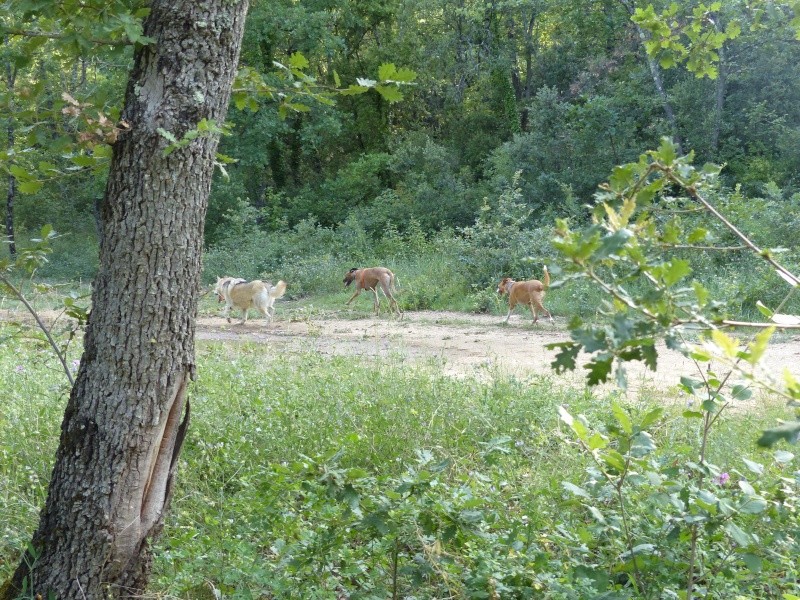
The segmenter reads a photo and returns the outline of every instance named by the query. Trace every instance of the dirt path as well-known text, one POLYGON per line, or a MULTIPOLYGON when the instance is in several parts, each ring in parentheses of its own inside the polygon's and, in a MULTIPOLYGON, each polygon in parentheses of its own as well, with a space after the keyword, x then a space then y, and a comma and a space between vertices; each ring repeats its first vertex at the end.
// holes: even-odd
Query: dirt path
MULTIPOLYGON (((569 340, 565 319, 557 317, 555 323, 544 321, 532 326, 528 317, 514 314, 509 325, 503 324, 503 316, 434 311, 407 312, 402 320, 386 317, 353 318, 356 314, 322 313, 310 315, 302 310, 285 306, 279 308, 276 321, 270 325, 262 318, 251 318, 246 325, 228 324, 223 317, 201 315, 197 322, 197 339, 261 343, 283 352, 315 351, 327 355, 353 355, 367 358, 392 357, 412 363, 425 362, 433 364, 444 374, 460 377, 468 375, 488 378, 497 373, 511 374, 523 377, 535 373, 554 373, 550 366, 556 353, 544 347, 550 343, 569 340)), ((630 393, 647 388, 665 389, 677 385, 680 375, 697 376, 696 365, 678 353, 659 345, 658 370, 653 373, 638 362, 627 366, 630 393)), ((800 335, 782 335, 781 341, 771 344, 761 363, 763 371, 779 375, 786 369, 800 379, 800 335)), ((26 311, 2 309, 0 320, 33 322, 26 311)), ((582 369, 558 377, 565 383, 581 383, 586 375, 582 369)), ((48 324, 56 320, 63 323, 64 317, 57 312, 44 310, 39 313, 48 324)))
MULTIPOLYGON (((342 354, 369 357, 397 357, 410 362, 434 361, 444 373, 455 376, 490 374, 497 371, 523 376, 530 373, 552 372, 550 365, 557 352, 544 348, 547 344, 570 339, 562 318, 553 323, 545 321, 532 326, 529 320, 514 314, 508 327, 502 324, 503 318, 499 316, 427 311, 406 313, 404 320, 387 318, 341 319, 332 314, 295 321, 286 316, 282 319, 279 311, 277 320, 269 326, 263 319, 251 319, 246 325, 230 324, 218 317, 201 317, 198 321, 197 338, 203 340, 249 341, 271 345, 277 350, 292 352, 311 350, 330 355, 342 354)), ((660 346, 657 372, 653 373, 636 362, 627 369, 632 391, 648 385, 660 388, 676 385, 681 374, 696 376, 697 372, 695 365, 679 353, 660 346)), ((800 336, 793 336, 790 340, 773 344, 763 360, 764 369, 780 373, 785 366, 800 378, 800 336)), ((584 376, 584 370, 565 376, 579 382, 584 376)))

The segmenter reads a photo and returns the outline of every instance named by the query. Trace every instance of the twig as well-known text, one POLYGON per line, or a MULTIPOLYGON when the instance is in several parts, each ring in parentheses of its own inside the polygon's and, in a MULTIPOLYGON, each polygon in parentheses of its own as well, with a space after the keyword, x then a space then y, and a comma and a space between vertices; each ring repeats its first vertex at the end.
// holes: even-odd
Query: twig
POLYGON ((65 358, 52 337, 48 327, 44 324, 39 315, 23 295, 4 275, 0 275, 0 281, 9 288, 12 292, 24 305, 34 318, 38 326, 43 332, 61 364, 71 386, 75 384, 65 358))

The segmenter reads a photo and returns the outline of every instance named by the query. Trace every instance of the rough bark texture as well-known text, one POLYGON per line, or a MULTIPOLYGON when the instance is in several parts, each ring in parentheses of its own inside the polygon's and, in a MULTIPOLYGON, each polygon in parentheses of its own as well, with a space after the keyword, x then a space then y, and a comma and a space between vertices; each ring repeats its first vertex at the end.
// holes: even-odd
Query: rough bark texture
POLYGON ((121 118, 131 126, 115 145, 108 183, 100 210, 102 233, 99 272, 95 282, 81 365, 65 413, 47 500, 31 544, 35 554, 26 556, 0 598, 13 598, 25 580, 29 597, 51 593, 60 600, 134 597, 146 588, 150 565, 149 541, 159 532, 169 499, 174 467, 188 420, 187 385, 194 372, 194 333, 201 264, 202 232, 218 139, 206 136, 164 157, 167 142, 156 130, 162 127, 179 139, 203 118, 224 120, 238 59, 247 3, 222 0, 156 0, 145 24, 145 33, 157 42, 137 50, 121 118))

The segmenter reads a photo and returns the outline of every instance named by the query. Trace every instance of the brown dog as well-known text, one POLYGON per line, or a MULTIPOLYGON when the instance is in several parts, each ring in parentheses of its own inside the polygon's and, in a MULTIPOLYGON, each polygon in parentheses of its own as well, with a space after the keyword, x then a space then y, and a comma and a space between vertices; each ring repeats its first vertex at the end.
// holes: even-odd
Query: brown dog
POLYGON ((346 287, 355 282, 355 292, 346 303, 348 305, 364 290, 371 290, 374 294, 374 313, 378 315, 380 303, 378 292, 379 286, 390 303, 390 311, 393 307, 401 317, 402 313, 394 296, 396 278, 392 271, 387 268, 382 267, 362 268, 364 269, 352 268, 346 273, 343 281, 346 287))
POLYGON ((505 322, 508 323, 512 312, 517 304, 522 304, 530 307, 533 317, 533 323, 538 322, 538 312, 540 311, 546 314, 552 323, 553 320, 552 315, 543 305, 543 298, 550 282, 550 276, 546 266, 544 268, 544 281, 534 280, 523 281, 517 282, 510 278, 504 278, 499 284, 497 291, 501 295, 508 294, 509 306, 508 314, 505 322))

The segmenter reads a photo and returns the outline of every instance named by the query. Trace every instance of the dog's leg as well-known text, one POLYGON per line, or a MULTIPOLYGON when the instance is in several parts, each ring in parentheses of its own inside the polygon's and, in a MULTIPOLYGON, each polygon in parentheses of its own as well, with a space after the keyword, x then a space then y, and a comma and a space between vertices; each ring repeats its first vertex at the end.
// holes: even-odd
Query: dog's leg
POLYGON ((505 323, 509 323, 510 317, 516 304, 515 303, 514 304, 510 298, 509 301, 509 306, 508 313, 506 318, 505 323))
POLYGON ((374 310, 375 316, 379 314, 380 301, 379 298, 378 287, 376 284, 376 286, 372 288, 372 290, 374 294, 374 310))
POLYGON ((358 288, 357 288, 355 292, 351 297, 346 303, 346 305, 350 305, 351 302, 360 294, 362 290, 358 288))
MULTIPOLYGON (((388 300, 390 304, 390 312, 397 312, 398 315, 403 315, 399 308, 399 306, 392 292, 393 288, 393 276, 389 276, 387 279, 380 282, 381 288, 385 296, 388 300)), ((376 297, 377 295, 377 287, 376 289, 376 297)))
POLYGON ((532 314, 533 319, 532 323, 534 324, 538 322, 538 315, 536 309, 536 300, 532 299, 529 306, 532 314))
POLYGON ((231 307, 231 305, 226 302, 226 305, 223 311, 223 315, 226 319, 229 324, 231 320, 231 319, 229 315, 231 307))
POLYGON ((542 302, 542 301, 537 299, 536 302, 538 310, 545 314, 551 322, 555 322, 551 314, 544 306, 542 302))

